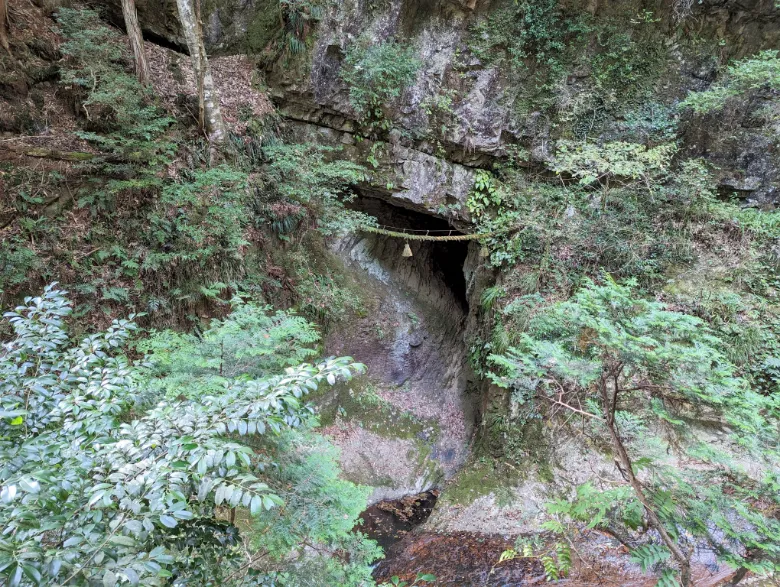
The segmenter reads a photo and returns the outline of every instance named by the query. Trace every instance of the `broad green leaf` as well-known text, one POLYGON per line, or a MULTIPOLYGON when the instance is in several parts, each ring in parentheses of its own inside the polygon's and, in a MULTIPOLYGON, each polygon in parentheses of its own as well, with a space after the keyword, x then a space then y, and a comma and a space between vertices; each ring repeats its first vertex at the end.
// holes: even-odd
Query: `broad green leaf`
POLYGON ((117 575, 111 570, 107 570, 104 574, 102 579, 102 583, 104 587, 115 587, 118 581, 117 575))
POLYGON ((130 547, 135 546, 136 542, 133 538, 127 536, 119 535, 114 535, 109 538, 109 542, 122 546, 130 547))
POLYGON ((174 517, 167 515, 161 515, 160 520, 161 524, 169 528, 173 528, 177 526, 177 521, 174 517))

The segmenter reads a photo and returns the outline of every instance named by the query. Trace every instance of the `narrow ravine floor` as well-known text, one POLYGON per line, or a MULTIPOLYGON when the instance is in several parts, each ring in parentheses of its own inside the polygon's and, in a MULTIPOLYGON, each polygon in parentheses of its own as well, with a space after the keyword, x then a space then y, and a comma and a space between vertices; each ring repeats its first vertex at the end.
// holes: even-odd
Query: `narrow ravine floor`
MULTIPOLYGON (((411 583, 420 572, 436 576, 435 586, 440 587, 478 586, 483 587, 513 587, 548 584, 570 587, 652 587, 656 585, 658 579, 643 572, 630 558, 624 547, 605 535, 594 531, 574 544, 585 560, 574 557, 574 566, 569 577, 549 584, 539 560, 519 558, 499 563, 502 552, 515 546, 512 537, 467 532, 436 533, 423 531, 409 533, 386 549, 386 558, 377 565, 374 576, 378 583, 387 582, 393 575, 411 583)), ((692 567, 696 587, 719 587, 735 572, 724 565, 715 568, 700 561, 692 567)), ((764 585, 746 580, 743 585, 764 585)))
MULTIPOLYGON (((413 257, 402 257, 404 241, 392 238, 361 234, 341 239, 332 248, 360 289, 365 308, 362 314, 331 332, 325 343, 329 354, 350 356, 368 366, 368 374, 335 399, 336 418, 324 429, 341 449, 341 463, 347 478, 375 488, 370 502, 401 497, 433 489, 454 476, 466 460, 473 429, 473 397, 467 393, 474 382, 467 363, 463 332, 468 310, 464 270, 470 252, 464 243, 444 247, 439 243, 412 243, 413 257)), ((430 225, 441 220, 400 209, 378 200, 365 198, 368 213, 381 218, 380 222, 396 226, 430 225)))

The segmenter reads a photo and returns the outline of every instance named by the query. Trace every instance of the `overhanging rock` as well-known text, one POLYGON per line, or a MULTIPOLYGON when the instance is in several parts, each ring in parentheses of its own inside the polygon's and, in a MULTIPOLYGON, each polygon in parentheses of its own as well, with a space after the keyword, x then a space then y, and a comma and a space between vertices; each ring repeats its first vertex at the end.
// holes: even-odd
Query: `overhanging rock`
POLYGON ((299 121, 289 121, 287 126, 295 142, 308 142, 341 148, 339 157, 365 166, 369 171, 367 180, 359 187, 363 191, 390 201, 395 205, 464 222, 470 220, 466 203, 474 183, 475 173, 471 168, 430 155, 397 142, 382 142, 360 139, 350 133, 299 121))

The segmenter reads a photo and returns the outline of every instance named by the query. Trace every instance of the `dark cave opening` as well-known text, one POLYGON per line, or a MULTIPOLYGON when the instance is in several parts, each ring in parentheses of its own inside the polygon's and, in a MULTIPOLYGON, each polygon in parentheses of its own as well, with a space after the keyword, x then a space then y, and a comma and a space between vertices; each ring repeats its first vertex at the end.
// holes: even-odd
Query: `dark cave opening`
MULTIPOLYGON (((468 252, 468 241, 408 241, 414 256, 427 257, 430 271, 439 275, 460 305, 464 312, 468 312, 466 282, 463 269, 468 252)), ((430 231, 433 236, 449 234, 455 235, 463 234, 442 218, 393 205, 382 199, 365 196, 358 196, 346 207, 375 217, 379 225, 398 232, 408 231, 430 231)), ((378 235, 378 238, 398 240, 399 253, 404 243, 401 238, 378 235)))

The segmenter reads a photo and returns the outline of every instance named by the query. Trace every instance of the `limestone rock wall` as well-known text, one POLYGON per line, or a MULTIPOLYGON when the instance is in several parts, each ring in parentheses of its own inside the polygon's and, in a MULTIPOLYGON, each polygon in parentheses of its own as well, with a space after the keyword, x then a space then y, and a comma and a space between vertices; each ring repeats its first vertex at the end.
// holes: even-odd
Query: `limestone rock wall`
MULTIPOLYGON (((575 108, 600 82, 591 61, 610 47, 600 48, 601 33, 593 31, 581 54, 568 64, 568 76, 548 92, 554 94, 554 108, 532 103, 518 110, 518 102, 536 89, 531 67, 525 80, 473 53, 477 25, 507 3, 498 0, 475 2, 391 0, 349 0, 332 4, 315 31, 309 56, 302 60, 281 59, 266 67, 266 79, 272 99, 285 117, 351 134, 359 130, 358 119, 349 102, 349 89, 339 75, 348 49, 363 36, 376 43, 394 40, 413 46, 423 64, 413 84, 385 111, 394 129, 382 139, 391 142, 397 165, 407 171, 404 181, 391 182, 405 187, 394 195, 405 201, 410 191, 431 193, 430 174, 418 174, 419 166, 406 164, 410 149, 449 164, 485 167, 519 148, 528 152, 527 165, 539 168, 551 157, 556 139, 586 136, 589 140, 656 140, 626 121, 635 114, 607 105, 592 112, 599 121, 589 134, 583 131, 575 108)), ((634 36, 636 52, 651 46, 658 52, 656 67, 645 80, 626 79, 625 96, 618 82, 613 102, 628 101, 632 83, 646 83, 648 109, 667 108, 670 119, 678 116, 674 105, 690 91, 704 90, 715 80, 718 65, 780 44, 780 11, 771 0, 753 0, 743 3, 713 0, 691 5, 692 13, 680 22, 673 2, 562 2, 569 14, 587 12, 598 26, 632 27, 638 15, 646 15, 648 25, 628 32, 634 36)), ((712 118, 683 117, 680 126, 684 150, 716 163, 722 188, 758 202, 774 201, 777 197, 778 171, 777 128, 756 114, 771 96, 752 98, 712 118)))
MULTIPOLYGON (((469 180, 468 167, 487 167, 520 148, 529 167, 542 170, 559 138, 584 138, 591 140, 657 140, 637 127, 635 120, 666 107, 670 119, 677 116, 674 106, 688 91, 706 89, 716 78, 717 69, 731 60, 780 46, 780 11, 773 0, 705 0, 690 4, 690 14, 679 15, 688 3, 678 0, 560 0, 558 5, 566 15, 580 17, 592 27, 565 65, 563 75, 543 88, 529 56, 527 75, 509 70, 506 65, 474 52, 483 22, 515 0, 362 0, 324 1, 322 18, 307 31, 305 52, 295 55, 267 49, 285 23, 277 0, 203 0, 203 20, 211 53, 250 52, 260 55, 267 89, 282 117, 343 133, 361 133, 360 122, 349 101, 349 89, 339 75, 347 52, 362 36, 375 43, 395 40, 413 48, 423 64, 413 84, 384 109, 392 130, 374 138, 391 144, 380 166, 392 168, 393 181, 385 181, 385 173, 377 173, 374 188, 419 207, 421 195, 444 191, 460 200, 461 184, 469 180), (596 62, 614 50, 621 60, 633 58, 626 50, 654 53, 656 61, 638 80, 629 69, 612 81, 614 89, 599 96, 600 102, 582 107, 603 81, 596 62), (448 180, 430 172, 431 167, 451 169, 448 180), (631 97, 636 85, 644 85, 644 102, 631 97), (634 109, 614 107, 634 100, 634 109)), ((758 114, 768 97, 754 97, 713 118, 683 117, 680 124, 683 149, 716 163, 723 192, 735 191, 743 198, 761 203, 772 202, 779 196, 777 127, 758 114)), ((173 0, 137 0, 144 31, 152 37, 183 47, 173 0)), ((110 6, 118 6, 118 0, 105 0, 110 6)))
POLYGON ((360 187, 361 191, 382 199, 391 200, 395 205, 430 214, 448 217, 452 222, 467 222, 469 218, 465 204, 474 181, 474 169, 434 156, 392 138, 387 142, 361 139, 351 132, 339 130, 311 122, 288 121, 285 125, 290 141, 309 142, 340 148, 338 156, 365 164, 368 170, 368 177, 360 187), (366 163, 370 157, 373 163, 366 163))

